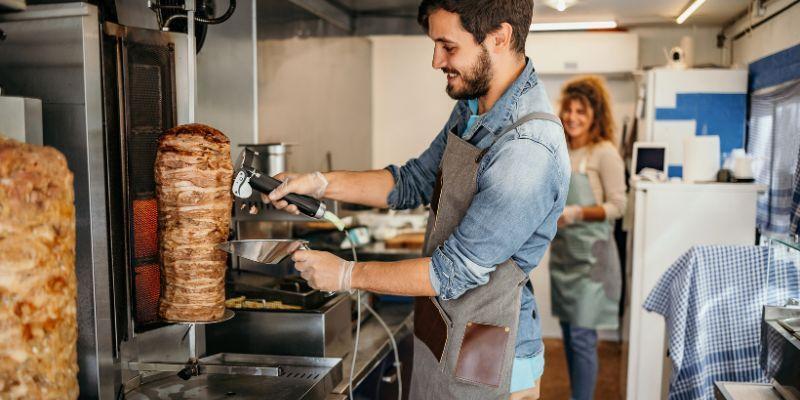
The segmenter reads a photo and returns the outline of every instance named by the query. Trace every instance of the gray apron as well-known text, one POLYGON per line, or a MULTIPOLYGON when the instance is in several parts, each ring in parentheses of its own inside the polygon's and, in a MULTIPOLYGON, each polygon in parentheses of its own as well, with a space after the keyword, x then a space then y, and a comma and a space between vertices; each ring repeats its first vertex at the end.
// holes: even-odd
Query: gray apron
MULTIPOLYGON (((618 310, 621 293, 621 271, 611 223, 604 221, 580 222, 560 228, 551 244, 550 265, 552 312, 560 321, 588 329, 617 329, 619 324, 618 310)), ((592 206, 596 203, 585 169, 585 160, 580 165, 578 173, 572 174, 566 205, 592 206)))
MULTIPOLYGON (((441 301, 435 297, 420 297, 415 300, 414 331, 414 359, 410 395, 411 400, 433 400, 454 399, 465 400, 508 399, 511 372, 514 357, 522 289, 528 281, 528 275, 510 259, 495 267, 487 284, 471 289, 457 299, 441 301)), ((481 159, 488 149, 482 151, 450 131, 433 195, 423 254, 430 256, 454 231, 466 213, 477 190, 477 173, 481 159)), ((540 118, 560 124, 560 120, 551 114, 533 113, 523 117, 502 132, 495 139, 529 121, 540 118)))

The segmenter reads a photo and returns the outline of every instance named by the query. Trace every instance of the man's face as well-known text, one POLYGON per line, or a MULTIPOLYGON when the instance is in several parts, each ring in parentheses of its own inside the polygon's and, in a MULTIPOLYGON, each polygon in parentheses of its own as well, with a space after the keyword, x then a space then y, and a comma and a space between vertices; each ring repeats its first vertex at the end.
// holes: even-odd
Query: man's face
POLYGON ((434 54, 432 64, 433 68, 442 70, 446 74, 447 82, 446 90, 451 99, 462 100, 481 97, 488 92, 493 75, 492 62, 489 52, 483 44, 476 43, 474 37, 462 27, 459 15, 440 9, 431 13, 429 17, 429 30, 428 34, 435 42, 434 54))

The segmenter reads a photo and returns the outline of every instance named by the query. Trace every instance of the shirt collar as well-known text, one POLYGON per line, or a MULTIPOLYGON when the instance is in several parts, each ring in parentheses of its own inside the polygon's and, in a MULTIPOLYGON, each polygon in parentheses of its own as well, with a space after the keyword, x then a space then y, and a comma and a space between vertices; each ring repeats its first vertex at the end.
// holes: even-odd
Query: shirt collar
MULTIPOLYGON (((536 75, 532 62, 526 56, 526 65, 522 72, 489 111, 481 115, 476 127, 465 133, 469 134, 476 132, 482 128, 487 129, 492 135, 496 135, 511 122, 512 113, 515 109, 521 95, 536 84, 538 79, 536 75)), ((467 100, 468 107, 473 114, 477 114, 477 99, 467 100), (476 108, 473 110, 473 103, 476 108)))
POLYGON ((478 115, 479 107, 478 99, 476 97, 475 99, 471 99, 467 100, 467 103, 472 115, 478 115))

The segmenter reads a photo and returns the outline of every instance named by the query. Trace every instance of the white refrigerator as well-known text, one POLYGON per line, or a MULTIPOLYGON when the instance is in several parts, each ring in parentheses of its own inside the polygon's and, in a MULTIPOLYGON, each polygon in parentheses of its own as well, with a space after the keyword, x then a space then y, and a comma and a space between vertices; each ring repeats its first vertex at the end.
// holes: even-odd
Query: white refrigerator
POLYGON ((626 267, 626 304, 622 327, 622 387, 628 400, 643 400, 666 399, 670 374, 670 365, 666 355, 664 319, 658 314, 647 312, 642 307, 644 301, 661 276, 678 257, 695 245, 755 245, 756 204, 757 194, 766 188, 755 184, 730 184, 650 183, 638 183, 634 186, 633 231, 629 232, 627 247, 629 256, 626 267))

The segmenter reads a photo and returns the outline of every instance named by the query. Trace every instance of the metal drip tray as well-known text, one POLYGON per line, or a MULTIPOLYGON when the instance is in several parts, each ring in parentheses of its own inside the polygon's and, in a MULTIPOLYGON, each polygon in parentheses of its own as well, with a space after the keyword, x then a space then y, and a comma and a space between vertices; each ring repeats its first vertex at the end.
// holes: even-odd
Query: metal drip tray
POLYGON ((278 367, 281 373, 277 376, 259 376, 244 374, 225 374, 209 373, 183 380, 173 373, 159 375, 126 394, 125 398, 129 400, 139 400, 162 399, 166 400, 187 399, 234 399, 307 400, 324 399, 342 379, 342 361, 338 358, 325 358, 257 355, 221 353, 200 359, 198 362, 219 365, 228 364, 240 367, 252 366, 256 367, 271 366, 278 367))
POLYGON ((789 318, 778 320, 778 323, 786 329, 797 337, 800 338, 800 323, 800 317, 795 317, 793 318, 789 318))

